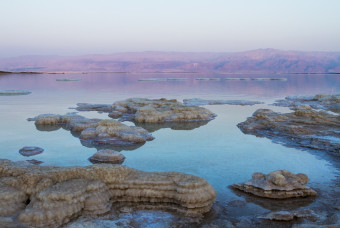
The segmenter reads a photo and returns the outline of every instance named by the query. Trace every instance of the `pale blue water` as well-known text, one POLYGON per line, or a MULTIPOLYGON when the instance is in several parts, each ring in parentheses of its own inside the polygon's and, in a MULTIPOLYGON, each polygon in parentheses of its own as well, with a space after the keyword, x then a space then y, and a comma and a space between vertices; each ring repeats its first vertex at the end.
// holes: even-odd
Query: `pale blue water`
MULTIPOLYGON (((187 98, 222 99, 242 99, 264 101, 264 105, 246 106, 224 105, 205 107, 217 114, 217 118, 204 125, 193 130, 173 130, 165 128, 152 132, 155 139, 134 150, 122 151, 126 158, 124 165, 146 171, 176 171, 193 174, 207 179, 218 192, 218 200, 222 202, 238 198, 227 186, 231 184, 248 180, 254 172, 268 172, 279 169, 286 169, 295 173, 299 172, 306 173, 310 179, 310 185, 317 188, 326 188, 340 172, 324 156, 320 156, 304 151, 273 143, 267 139, 243 134, 236 125, 243 121, 259 108, 268 108, 278 111, 285 112, 289 109, 267 105, 278 99, 282 99, 286 96, 303 94, 307 95, 321 93, 333 94, 340 93, 340 75, 235 75, 235 77, 287 78, 287 81, 237 81, 223 80, 234 75, 170 74, 166 75, 162 74, 124 74, 95 73, 91 74, 33 75, 6 75, 0 76, 0 89, 26 89, 32 91, 30 95, 18 96, 0 96, 0 157, 16 161, 30 159, 36 159, 44 162, 43 165, 53 165, 68 166, 75 165, 82 166, 91 164, 87 159, 95 153, 96 149, 82 146, 78 138, 73 137, 70 132, 62 129, 49 132, 38 131, 33 122, 27 122, 27 118, 46 113, 62 114, 75 111, 68 108, 81 102, 110 104, 116 101, 132 97, 161 98, 175 98, 181 100, 187 98), (18 151, 24 146, 38 146, 46 149, 43 153, 29 158, 21 156, 18 151), (189 79, 184 81, 138 81, 139 78, 187 78, 189 79), (56 78, 81 78, 81 81, 71 82, 57 82, 56 78), (220 81, 199 81, 194 78, 220 77, 220 81)), ((95 112, 82 112, 78 114, 90 117, 108 118, 106 114, 99 114, 95 112)))

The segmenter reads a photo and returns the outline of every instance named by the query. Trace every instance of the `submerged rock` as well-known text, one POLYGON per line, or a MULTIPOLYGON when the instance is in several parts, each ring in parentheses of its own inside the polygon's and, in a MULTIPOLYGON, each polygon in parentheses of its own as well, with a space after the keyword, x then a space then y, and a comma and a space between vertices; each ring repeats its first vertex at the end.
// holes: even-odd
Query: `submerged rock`
POLYGON ((299 218, 305 218, 311 220, 317 220, 318 218, 318 217, 313 211, 309 210, 300 210, 298 211, 291 212, 287 211, 282 211, 272 212, 264 216, 260 216, 259 218, 264 219, 280 221, 290 221, 299 218))
POLYGON ((262 173, 255 173, 252 175, 252 179, 244 183, 236 184, 232 185, 233 187, 242 191, 256 195, 261 197, 278 199, 282 199, 298 197, 316 196, 316 192, 306 185, 309 180, 307 175, 300 173, 296 175, 286 170, 277 170, 279 171, 274 171, 266 175, 262 173))
POLYGON ((183 102, 185 105, 192 106, 211 105, 220 105, 224 104, 233 105, 240 105, 242 106, 249 105, 251 106, 257 104, 263 104, 264 102, 255 101, 241 100, 207 100, 196 98, 192 99, 184 99, 183 102))
POLYGON ((34 165, 38 165, 43 163, 43 161, 40 161, 35 159, 31 159, 29 160, 25 160, 28 162, 34 165))
POLYGON ((219 78, 196 78, 196 80, 211 81, 209 80, 218 81, 221 79, 219 78))
POLYGON ((285 100, 280 100, 276 101, 273 105, 278 106, 288 107, 292 109, 295 109, 301 106, 305 106, 307 105, 315 109, 322 109, 332 111, 338 113, 340 113, 340 94, 335 95, 317 94, 319 95, 311 96, 289 96, 284 99, 285 100))
POLYGON ((77 135, 85 144, 98 145, 105 144, 117 146, 127 146, 137 144, 142 144, 146 142, 154 139, 151 134, 144 129, 139 127, 132 126, 132 127, 126 125, 118 121, 112 120, 89 119, 79 115, 70 113, 72 114, 61 115, 47 114, 40 115, 28 120, 35 121, 36 128, 41 128, 41 126, 62 126, 66 129, 71 131, 73 135, 77 135))
POLYGON ((75 108, 79 111, 98 111, 107 112, 111 112, 113 108, 112 109, 112 105, 104 104, 96 104, 82 103, 78 103, 77 106, 79 107, 75 108))
POLYGON ((88 159, 93 163, 104 163, 119 164, 123 163, 125 159, 125 156, 122 154, 120 152, 106 149, 107 150, 100 150, 97 152, 92 156, 88 159))
POLYGON ((141 78, 143 79, 138 79, 138 81, 185 81, 189 79, 187 78, 141 78))
POLYGON ((287 78, 254 78, 252 80, 264 81, 268 81, 269 79, 269 81, 271 80, 278 81, 276 80, 281 81, 287 81, 287 78))
POLYGON ((248 80, 263 81, 272 81, 270 80, 279 81, 287 81, 287 78, 225 78, 225 80, 248 80))
POLYGON ((237 125, 245 134, 252 134, 257 136, 270 138, 275 142, 283 143, 288 146, 326 151, 334 155, 340 155, 340 120, 339 116, 334 115, 321 111, 316 111, 307 106, 298 106, 293 113, 280 114, 268 109, 260 109, 255 112, 252 117, 247 118, 247 120, 237 125))
POLYGON ((189 216, 199 216, 209 211, 216 197, 216 192, 208 182, 198 177, 175 172, 145 172, 122 166, 105 164, 82 167, 65 167, 29 166, 1 159, 0 164, 0 217, 10 217, 19 214, 15 219, 23 225, 35 227, 58 227, 81 215, 86 217, 105 213, 110 210, 112 203, 136 203, 140 205, 151 203, 154 208, 173 210, 189 216))
POLYGON ((56 81, 80 81, 83 79, 79 78, 57 78, 56 81))
POLYGON ((25 90, 0 90, 0 96, 8 96, 23 95, 27 95, 31 93, 31 91, 25 90))
POLYGON ((45 150, 39 147, 34 147, 28 146, 30 147, 24 147, 19 150, 19 153, 24 156, 31 156, 39 154, 43 152, 45 150))

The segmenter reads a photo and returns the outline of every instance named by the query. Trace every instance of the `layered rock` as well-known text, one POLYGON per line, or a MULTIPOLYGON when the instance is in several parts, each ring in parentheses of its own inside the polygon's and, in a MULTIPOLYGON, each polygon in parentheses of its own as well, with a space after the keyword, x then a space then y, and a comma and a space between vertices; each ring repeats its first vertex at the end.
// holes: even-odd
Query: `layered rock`
POLYGON ((334 95, 320 94, 318 94, 314 96, 289 96, 284 99, 285 100, 280 100, 276 101, 273 105, 278 106, 289 107, 293 109, 294 109, 300 106, 307 105, 315 109, 322 109, 332 111, 338 113, 340 113, 340 94, 334 95))
POLYGON ((323 111, 316 111, 307 106, 298 106, 293 113, 280 114, 268 109, 260 109, 255 112, 252 117, 247 118, 247 120, 237 125, 245 134, 252 134, 257 136, 270 138, 275 142, 279 142, 288 146, 326 151, 334 155, 340 155, 340 116, 330 114, 323 111))
POLYGON ((168 100, 164 98, 160 99, 131 98, 123 101, 115 102, 112 106, 102 105, 78 104, 77 110, 83 111, 84 110, 94 110, 98 111, 109 112, 109 116, 112 118, 120 118, 123 120, 129 120, 140 123, 154 123, 175 122, 198 121, 203 121, 212 120, 216 115, 204 108, 200 107, 188 106, 184 105, 176 100, 168 100))
POLYGON ((58 115, 50 114, 44 114, 28 120, 34 120, 37 127, 39 130, 41 128, 46 129, 46 125, 52 127, 51 129, 59 129, 54 126, 61 126, 66 129, 70 130, 73 134, 78 136, 83 141, 85 141, 81 143, 88 144, 97 145, 106 144, 118 146, 127 146, 137 144, 142 144, 150 140, 154 139, 151 134, 144 129, 140 127, 128 126, 118 121, 112 120, 89 119, 75 114, 58 115))
POLYGON ((137 203, 138 205, 151 204, 155 208, 173 210, 183 213, 188 216, 200 216, 204 213, 209 211, 216 196, 216 192, 208 182, 198 177, 175 172, 159 173, 160 172, 149 173, 117 165, 94 165, 86 167, 52 167, 27 165, 6 160, 0 160, 0 179, 1 183, 0 192, 0 216, 12 216, 16 213, 19 213, 18 219, 20 223, 34 227, 57 227, 81 215, 85 216, 106 213, 110 208, 113 202, 128 204, 137 203))
POLYGON ((18 211, 23 210, 26 206, 26 202, 28 198, 27 194, 23 191, 10 185, 10 184, 6 182, 12 182, 11 178, 6 177, 2 177, 1 179, 0 177, 0 217, 3 217, 10 216, 17 213, 18 211))
POLYGON ((125 156, 122 154, 120 152, 106 149, 107 150, 100 150, 97 152, 92 156, 88 159, 93 163, 104 163, 119 164, 123 163, 125 159, 125 156))
POLYGON ((234 184, 233 187, 242 191, 256 195, 261 197, 277 199, 282 199, 298 197, 316 196, 316 192, 306 185, 309 180, 307 175, 300 173, 296 175, 286 170, 279 170, 270 173, 266 175, 262 173, 255 173, 252 175, 252 179, 240 184, 234 184))

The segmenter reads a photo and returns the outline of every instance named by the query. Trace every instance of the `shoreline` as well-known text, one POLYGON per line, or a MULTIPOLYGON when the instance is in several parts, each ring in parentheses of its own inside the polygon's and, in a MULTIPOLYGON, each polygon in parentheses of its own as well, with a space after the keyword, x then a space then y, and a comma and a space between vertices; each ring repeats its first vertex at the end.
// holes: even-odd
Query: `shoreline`
MULTIPOLYGON (((122 72, 116 71, 86 71, 84 72, 80 71, 76 71, 54 72, 50 72, 22 71, 17 72, 13 71, 0 71, 0 74, 83 74, 100 73, 121 74, 206 74, 209 72, 178 72, 174 71, 164 72, 156 72, 158 71, 152 72, 128 72, 120 71, 122 72)), ((251 73, 231 73, 225 72, 227 73, 217 72, 210 72, 210 73, 222 75, 326 75, 340 75, 340 72, 322 72, 324 73, 318 72, 299 72, 287 73, 283 72, 277 73, 278 72, 258 73, 255 72, 251 73)))

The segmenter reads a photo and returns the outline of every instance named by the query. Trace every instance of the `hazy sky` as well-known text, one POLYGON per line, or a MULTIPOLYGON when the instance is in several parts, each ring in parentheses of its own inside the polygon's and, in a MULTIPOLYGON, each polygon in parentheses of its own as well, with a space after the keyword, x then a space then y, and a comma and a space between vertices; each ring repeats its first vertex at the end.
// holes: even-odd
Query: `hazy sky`
POLYGON ((130 51, 186 51, 231 52, 262 48, 274 48, 288 50, 329 51, 340 51, 340 0, 187 0, 38 0, 0 0, 0 57, 7 57, 32 54, 70 55, 91 54, 96 53, 100 54, 130 51))

